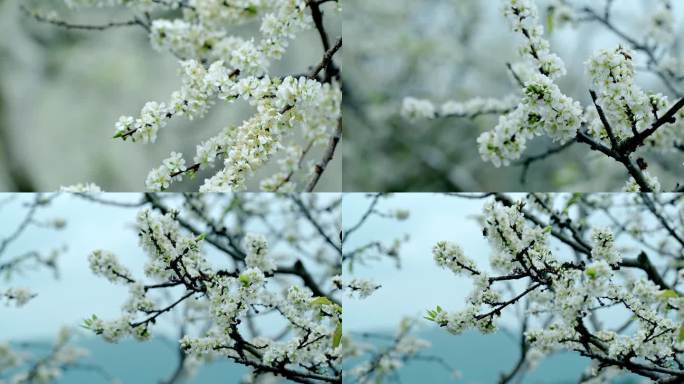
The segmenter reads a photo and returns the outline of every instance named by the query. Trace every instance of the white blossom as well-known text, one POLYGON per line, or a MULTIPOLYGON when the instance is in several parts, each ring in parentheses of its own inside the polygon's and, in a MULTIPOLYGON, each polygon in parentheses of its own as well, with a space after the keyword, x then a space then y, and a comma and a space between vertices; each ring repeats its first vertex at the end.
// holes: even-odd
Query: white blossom
MULTIPOLYGON (((335 63, 325 55, 321 70, 295 76, 272 74, 271 65, 285 55, 292 40, 299 39, 303 33, 316 27, 311 17, 322 5, 302 0, 241 0, 230 2, 215 0, 162 1, 142 0, 133 1, 111 0, 64 0, 69 7, 128 7, 146 18, 138 22, 148 33, 152 49, 173 54, 178 59, 180 87, 164 101, 147 101, 134 116, 122 115, 115 124, 114 138, 154 144, 171 120, 182 115, 190 120, 202 118, 217 104, 224 105, 245 99, 253 108, 253 114, 240 124, 218 130, 211 138, 198 140, 197 151, 192 164, 176 152, 148 173, 145 183, 147 189, 155 192, 167 190, 173 183, 182 181, 184 174, 194 174, 216 165, 216 160, 222 160, 223 166, 209 173, 201 188, 203 192, 239 191, 246 188, 247 179, 268 163, 284 159, 296 148, 310 148, 314 154, 336 134, 340 119, 341 89, 335 63), (238 32, 234 26, 251 24, 246 33, 238 32)), ((296 167, 283 163, 260 181, 265 190, 273 191, 303 189, 304 182, 312 180, 317 171, 298 160, 296 167)), ((325 34, 325 46, 334 36, 329 28, 325 34)), ((309 67, 315 68, 322 58, 317 58, 309 67)), ((324 23, 327 28, 329 13, 326 9, 324 23)), ((335 55, 339 47, 324 54, 335 55)), ((302 159, 309 155, 308 150, 300 154, 302 159)), ((331 12, 340 12, 339 8, 332 8, 331 12)))
POLYGON ((346 284, 348 290, 349 297, 353 297, 356 296, 361 299, 366 298, 374 293, 380 286, 371 280, 367 279, 358 278, 354 278, 346 284))
POLYGON ((21 287, 15 288, 10 288, 3 292, 2 291, 2 295, 8 302, 13 303, 18 307, 24 306, 26 304, 37 295, 27 288, 21 287))

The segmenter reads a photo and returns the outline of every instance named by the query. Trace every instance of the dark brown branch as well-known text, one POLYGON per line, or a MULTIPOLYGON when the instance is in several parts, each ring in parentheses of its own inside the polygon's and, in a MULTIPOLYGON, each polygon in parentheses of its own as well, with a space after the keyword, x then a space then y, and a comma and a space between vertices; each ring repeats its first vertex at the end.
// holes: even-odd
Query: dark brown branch
POLYGON ((305 192, 313 192, 327 167, 334 157, 337 147, 342 137, 342 119, 339 118, 336 130, 330 138, 322 158, 319 163, 316 164, 314 168, 314 173, 305 188, 305 192))

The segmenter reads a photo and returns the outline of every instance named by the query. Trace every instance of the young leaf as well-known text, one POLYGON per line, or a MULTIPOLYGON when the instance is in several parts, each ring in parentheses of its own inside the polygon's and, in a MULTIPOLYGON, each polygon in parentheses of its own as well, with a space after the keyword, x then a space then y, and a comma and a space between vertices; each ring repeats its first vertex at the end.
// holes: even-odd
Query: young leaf
POLYGON ((336 328, 333 335, 332 342, 332 347, 336 349, 339 345, 341 341, 342 333, 342 323, 340 319, 337 324, 336 328))
POLYGON ((328 305, 333 304, 331 300, 324 296, 319 296, 321 297, 316 297, 311 300, 311 304, 314 305, 328 305))
POLYGON ((595 268, 591 267, 590 267, 585 270, 585 274, 591 279, 595 279, 597 276, 597 272, 595 268))
POLYGON ((666 301, 671 298, 675 298, 679 297, 679 294, 675 291, 671 289, 665 289, 667 290, 663 290, 658 294, 658 298, 661 300, 666 301))
POLYGON ((555 7, 551 6, 548 9, 548 11, 546 19, 546 24, 549 35, 553 33, 554 25, 554 19, 555 7))
POLYGON ((244 274, 242 274, 239 276, 239 280, 245 287, 250 285, 250 280, 248 276, 244 274))

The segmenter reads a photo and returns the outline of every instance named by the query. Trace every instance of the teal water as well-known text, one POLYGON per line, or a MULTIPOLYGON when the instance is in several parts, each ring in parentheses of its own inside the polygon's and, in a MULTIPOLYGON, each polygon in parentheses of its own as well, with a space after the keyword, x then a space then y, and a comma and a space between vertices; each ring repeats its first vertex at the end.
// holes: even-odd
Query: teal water
MULTIPOLYGON (((170 377, 175 369, 178 358, 174 349, 174 342, 161 339, 155 339, 142 343, 134 341, 122 341, 116 344, 110 344, 100 340, 89 339, 80 344, 90 350, 90 356, 82 362, 85 363, 96 364, 102 367, 113 376, 125 384, 154 384, 170 377)), ((247 370, 243 367, 228 361, 224 360, 202 367, 196 376, 185 382, 193 384, 231 384, 238 383, 241 377, 247 370)), ((108 383, 101 376, 94 372, 75 370, 70 370, 55 384, 93 384, 108 383)))
MULTIPOLYGON (((510 370, 518 357, 517 345, 511 338, 501 333, 482 335, 476 332, 455 336, 437 328, 418 334, 433 344, 424 354, 439 356, 461 372, 462 376, 461 380, 454 380, 450 372, 431 362, 417 361, 406 364, 399 372, 400 383, 422 383, 426 384, 455 383, 463 384, 486 383, 496 383, 502 372, 510 370)), ((80 345, 90 350, 90 355, 81 362, 101 366, 124 384, 156 384, 171 376, 178 360, 175 349, 175 342, 158 338, 143 343, 127 340, 112 344, 94 338, 83 340, 80 345)), ((544 359, 534 371, 526 375, 522 382, 526 384, 554 384, 577 383, 578 379, 588 364, 588 360, 571 353, 559 353, 544 359)), ((243 367, 226 360, 222 360, 202 367, 196 376, 185 382, 189 384, 237 384, 247 370, 243 367)), ((55 384, 103 384, 108 382, 99 375, 89 371, 69 370, 55 384)), ((630 384, 640 382, 631 376, 615 381, 620 384, 630 384)), ((352 381, 345 378, 345 383, 352 381)))
MULTIPOLYGON (((450 383, 455 384, 496 383, 502 373, 511 370, 519 355, 517 343, 511 338, 502 333, 484 335, 473 332, 455 336, 443 330, 436 329, 423 332, 417 335, 430 341, 433 345, 422 354, 439 356, 460 372, 462 376, 460 380, 454 380, 451 372, 432 362, 421 361, 409 362, 399 372, 400 383, 418 383, 431 384, 450 383)), ((548 357, 539 364, 534 371, 524 376, 522 383, 528 384, 564 384, 577 383, 579 378, 588 365, 589 360, 572 353, 558 353, 548 357)), ((619 378, 615 383, 628 384, 640 382, 632 377, 619 378)))

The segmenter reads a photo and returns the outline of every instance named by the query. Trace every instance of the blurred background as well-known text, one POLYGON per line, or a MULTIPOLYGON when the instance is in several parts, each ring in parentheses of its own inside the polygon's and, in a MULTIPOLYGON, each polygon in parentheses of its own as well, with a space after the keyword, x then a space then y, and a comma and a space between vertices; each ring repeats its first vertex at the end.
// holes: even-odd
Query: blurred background
MULTIPOLYGON (((378 0, 374 1, 350 0, 345 4, 344 27, 346 43, 344 73, 345 80, 344 107, 344 191, 599 191, 620 190, 627 180, 626 174, 614 160, 601 158, 583 145, 575 145, 558 155, 532 165, 525 182, 521 181, 522 167, 497 168, 481 160, 476 141, 482 131, 493 129, 499 117, 484 116, 473 119, 448 119, 409 121, 400 116, 402 100, 407 96, 432 100, 438 105, 447 100, 465 101, 476 96, 502 98, 518 90, 506 68, 506 63, 520 61, 516 50, 521 41, 510 29, 501 12, 502 1, 458 0, 378 0)), ((556 21, 552 33, 546 33, 553 51, 564 60, 569 73, 558 82, 562 91, 585 105, 590 101, 584 63, 596 49, 616 47, 620 42, 612 33, 595 23, 581 23, 576 28, 556 21)), ((652 15, 653 0, 623 0, 613 3, 614 19, 622 30, 641 39, 652 15)), ((658 176, 664 190, 672 190, 680 179, 684 154, 678 152, 648 156, 650 173, 658 176)), ((653 75, 643 74, 636 79, 642 88, 669 95, 665 87, 653 75)), ((538 138, 529 142, 524 157, 543 153, 554 145, 549 140, 538 138)), ((675 36, 683 36, 684 3, 673 0, 675 36)), ((606 0, 570 0, 571 4, 586 5, 602 10, 606 0)), ((542 22, 546 20, 550 0, 537 0, 542 22)), ((681 37, 672 50, 680 60, 684 60, 681 37)))
MULTIPOLYGON (((17 0, 0 0, 0 33, 7 38, 0 40, 0 165, 0 191, 54 191, 60 187, 83 182, 94 182, 109 191, 143 191, 147 174, 174 150, 192 158, 198 143, 214 135, 227 125, 239 123, 253 113, 253 109, 243 102, 230 105, 217 103, 205 118, 193 121, 182 118, 173 119, 161 132, 156 144, 139 144, 112 139, 117 119, 122 115, 137 116, 146 101, 167 101, 171 93, 181 86, 176 58, 169 53, 158 53, 151 48, 145 31, 136 26, 102 31, 74 31, 40 23, 20 11, 19 4, 43 10, 57 10, 61 18, 74 22, 93 24, 131 19, 131 11, 111 9, 86 9, 69 13, 62 0, 37 1, 17 0)), ((273 65, 274 75, 302 73, 320 61, 322 50, 316 31, 306 31, 295 40, 282 61, 273 65)), ((324 175, 318 191, 339 191, 341 187, 341 156, 337 156, 324 175)), ((199 184, 211 173, 202 171, 193 181, 187 179, 171 188, 180 191, 197 190, 199 184)), ((258 190, 258 182, 277 168, 273 162, 257 173, 248 186, 250 190, 258 190)), ((326 13, 332 37, 339 36, 339 18, 333 10, 326 13)), ((257 34, 258 24, 236 27, 236 34, 257 34)), ((320 159, 320 151, 312 154, 311 159, 320 159)))

